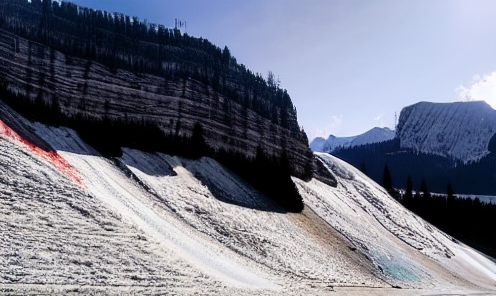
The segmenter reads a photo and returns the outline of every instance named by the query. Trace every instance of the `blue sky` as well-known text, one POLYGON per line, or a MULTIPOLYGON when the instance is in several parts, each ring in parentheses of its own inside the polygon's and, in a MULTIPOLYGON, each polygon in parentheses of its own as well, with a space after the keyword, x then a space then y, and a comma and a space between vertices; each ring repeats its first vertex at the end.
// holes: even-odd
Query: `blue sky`
POLYGON ((280 78, 282 87, 287 89, 298 111, 298 119, 310 138, 332 134, 339 136, 349 136, 362 133, 376 126, 394 127, 395 111, 398 115, 402 108, 420 101, 445 102, 484 99, 496 109, 496 0, 390 0, 386 1, 330 0, 142 0, 76 0, 71 2, 96 9, 119 12, 157 23, 172 27, 175 17, 187 21, 187 33, 193 36, 202 36, 222 48, 227 45, 239 63, 266 76, 269 70, 280 78))

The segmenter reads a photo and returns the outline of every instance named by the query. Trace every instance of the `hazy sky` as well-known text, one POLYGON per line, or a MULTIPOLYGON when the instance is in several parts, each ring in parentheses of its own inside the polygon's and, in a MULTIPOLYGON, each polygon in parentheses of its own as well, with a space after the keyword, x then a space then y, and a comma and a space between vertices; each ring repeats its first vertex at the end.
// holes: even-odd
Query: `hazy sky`
POLYGON ((444 102, 484 99, 496 109, 496 0, 390 0, 386 1, 324 0, 109 0, 74 0, 79 5, 125 14, 172 27, 175 17, 186 21, 188 35, 207 38, 222 49, 226 44, 238 62, 266 77, 270 69, 280 78, 282 87, 287 89, 297 109, 299 121, 311 139, 316 136, 349 136, 362 133, 376 126, 394 127, 395 112, 399 113, 403 107, 421 101, 444 102))

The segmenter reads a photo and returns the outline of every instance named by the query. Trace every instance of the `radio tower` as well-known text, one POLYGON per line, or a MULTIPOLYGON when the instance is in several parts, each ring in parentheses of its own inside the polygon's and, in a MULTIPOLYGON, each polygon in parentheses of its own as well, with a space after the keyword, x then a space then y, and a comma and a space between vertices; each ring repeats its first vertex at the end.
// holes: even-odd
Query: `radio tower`
POLYGON ((180 29, 184 27, 184 31, 187 32, 186 20, 182 20, 175 18, 175 29, 180 29))

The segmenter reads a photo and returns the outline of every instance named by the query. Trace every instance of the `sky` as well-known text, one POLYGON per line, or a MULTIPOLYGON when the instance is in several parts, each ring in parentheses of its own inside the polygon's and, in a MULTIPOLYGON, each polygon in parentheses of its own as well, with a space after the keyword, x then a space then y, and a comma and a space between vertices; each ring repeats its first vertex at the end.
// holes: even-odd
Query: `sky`
POLYGON ((351 136, 361 134, 376 126, 393 128, 402 108, 421 101, 446 102, 484 100, 496 109, 496 1, 488 0, 268 0, 73 0, 79 5, 138 17, 149 22, 173 27, 176 18, 186 21, 186 32, 192 36, 206 38, 221 48, 227 46, 237 61, 266 77, 270 70, 280 79, 282 88, 287 89, 297 109, 299 123, 305 130, 310 140, 317 136, 351 136))

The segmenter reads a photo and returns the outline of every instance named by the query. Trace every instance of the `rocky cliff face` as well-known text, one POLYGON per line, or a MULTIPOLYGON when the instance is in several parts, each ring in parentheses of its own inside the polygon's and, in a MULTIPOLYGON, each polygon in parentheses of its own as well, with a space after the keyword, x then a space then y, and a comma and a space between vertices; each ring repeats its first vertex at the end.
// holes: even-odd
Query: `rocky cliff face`
POLYGON ((435 154, 458 159, 466 162, 478 160, 489 153, 488 148, 489 141, 496 131, 496 111, 483 101, 474 102, 438 103, 421 102, 404 108, 401 112, 397 129, 397 135, 400 139, 401 148, 408 148, 419 152, 435 154))
POLYGON ((9 92, 27 97, 34 101, 41 100, 47 104, 59 104, 63 115, 70 118, 81 116, 98 120, 105 118, 120 120, 149 121, 155 123, 167 134, 190 136, 194 125, 197 121, 203 126, 206 142, 215 149, 224 149, 254 157, 258 145, 269 155, 280 156, 285 150, 293 166, 293 171, 298 174, 303 172, 305 164, 308 160, 308 147, 306 136, 298 130, 283 127, 282 121, 290 122, 289 126, 298 126, 295 114, 291 113, 283 114, 284 110, 278 109, 270 120, 252 110, 221 94, 202 82, 189 78, 168 79, 150 74, 137 74, 120 69, 114 70, 98 62, 72 57, 47 46, 22 38, 3 29, 0 33, 0 75, 2 82, 7 84, 9 92))

